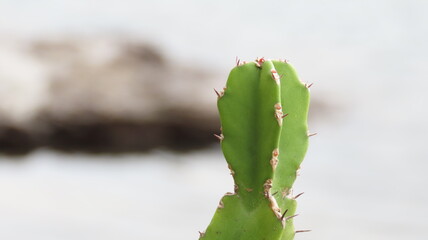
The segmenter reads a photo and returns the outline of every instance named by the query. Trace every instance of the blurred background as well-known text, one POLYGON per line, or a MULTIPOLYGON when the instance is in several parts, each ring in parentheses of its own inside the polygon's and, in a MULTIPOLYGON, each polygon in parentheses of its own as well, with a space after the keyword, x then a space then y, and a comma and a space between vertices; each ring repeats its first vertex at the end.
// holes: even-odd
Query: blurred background
POLYGON ((222 88, 237 56, 242 60, 252 61, 257 57, 286 58, 294 65, 304 82, 314 83, 309 124, 311 132, 319 132, 311 141, 295 191, 305 193, 300 199, 296 229, 312 229, 311 233, 301 233, 295 239, 352 240, 362 239, 389 240, 427 240, 428 169, 426 146, 428 111, 426 105, 428 50, 428 2, 423 0, 372 0, 350 1, 327 0, 249 1, 183 1, 89 0, 57 1, 2 0, 0 7, 0 238, 10 240, 41 239, 46 240, 131 239, 196 239, 207 226, 222 195, 233 190, 233 183, 213 132, 218 134, 219 122, 213 88, 222 88))

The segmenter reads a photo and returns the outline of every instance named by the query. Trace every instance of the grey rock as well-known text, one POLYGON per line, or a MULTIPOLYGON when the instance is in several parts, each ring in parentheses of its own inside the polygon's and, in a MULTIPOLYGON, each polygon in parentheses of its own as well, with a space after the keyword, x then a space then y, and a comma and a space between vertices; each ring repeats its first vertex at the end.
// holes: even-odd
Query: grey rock
POLYGON ((170 60, 156 48, 141 41, 112 38, 64 38, 54 40, 45 40, 23 41, 6 44, 1 44, 16 60, 12 62, 0 57, 0 64, 5 62, 8 66, 0 69, 0 83, 5 86, 9 85, 8 95, 0 98, 0 144, 0 151, 19 150, 21 145, 23 151, 40 146, 46 146, 69 151, 79 150, 101 152, 139 151, 162 147, 178 149, 191 149, 213 143, 212 133, 218 131, 217 111, 212 87, 219 85, 214 73, 199 69, 190 63, 174 62, 170 60), (11 132, 16 137, 11 138, 11 132), (8 139, 15 139, 12 143, 8 139))

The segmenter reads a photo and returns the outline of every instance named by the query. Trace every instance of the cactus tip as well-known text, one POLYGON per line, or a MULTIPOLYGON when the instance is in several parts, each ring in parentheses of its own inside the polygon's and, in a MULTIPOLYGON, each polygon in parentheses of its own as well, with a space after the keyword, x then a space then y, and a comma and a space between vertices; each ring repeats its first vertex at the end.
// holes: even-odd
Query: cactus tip
POLYGON ((260 64, 265 62, 265 61, 264 57, 258 58, 257 56, 256 61, 257 62, 261 63, 260 64))
POLYGON ((260 58, 256 58, 255 63, 257 67, 261 68, 261 66, 265 61, 264 57, 260 58))

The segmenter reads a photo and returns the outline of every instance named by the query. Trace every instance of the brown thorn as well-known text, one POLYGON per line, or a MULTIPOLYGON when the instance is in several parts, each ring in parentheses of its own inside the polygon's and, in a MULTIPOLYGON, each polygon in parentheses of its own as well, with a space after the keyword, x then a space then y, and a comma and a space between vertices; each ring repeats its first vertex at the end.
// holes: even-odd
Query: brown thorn
POLYGON ((286 221, 295 217, 299 216, 299 214, 294 214, 296 215, 289 216, 283 219, 285 219, 285 221, 286 221))
POLYGON ((283 74, 282 73, 279 77, 281 80, 284 75, 285 74, 283 74))
POLYGON ((278 191, 274 193, 273 192, 272 196, 276 195, 278 192, 278 191))
POLYGON ((310 83, 310 84, 305 83, 305 87, 309 89, 314 83, 310 83))
POLYGON ((282 118, 284 118, 290 114, 287 113, 283 115, 282 118))
POLYGON ((298 198, 299 197, 305 193, 303 192, 301 193, 300 193, 293 197, 294 200, 298 198))
POLYGON ((239 60, 238 56, 236 56, 236 66, 239 66, 240 62, 240 58, 239 60))
POLYGON ((309 132, 308 137, 311 137, 317 135, 317 133, 310 133, 309 132))
POLYGON ((281 220, 283 220, 285 216, 288 211, 288 209, 286 209, 282 215, 281 218, 281 220))
POLYGON ((311 230, 298 230, 294 232, 297 233, 302 233, 307 232, 311 232, 311 230))
POLYGON ((221 96, 221 95, 214 87, 214 90, 215 92, 219 99, 221 96))
POLYGON ((205 236, 205 232, 198 231, 200 235, 200 239, 201 238, 205 236))

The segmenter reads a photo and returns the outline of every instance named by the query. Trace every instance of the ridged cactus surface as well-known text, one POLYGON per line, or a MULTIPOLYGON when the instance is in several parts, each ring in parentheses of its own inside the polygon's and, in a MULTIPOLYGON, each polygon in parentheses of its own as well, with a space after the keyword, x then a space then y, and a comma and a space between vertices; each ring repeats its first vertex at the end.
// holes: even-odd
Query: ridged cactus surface
POLYGON ((309 86, 301 82, 292 66, 285 61, 275 60, 266 60, 262 58, 250 63, 240 63, 231 71, 226 86, 223 91, 217 92, 218 98, 218 106, 222 128, 222 133, 216 136, 220 139, 222 149, 235 183, 235 193, 227 193, 220 201, 214 216, 206 231, 200 233, 200 240, 292 240, 296 232, 293 223, 296 210, 296 197, 292 192, 292 187, 308 146, 308 139, 307 118, 309 102, 309 86))

